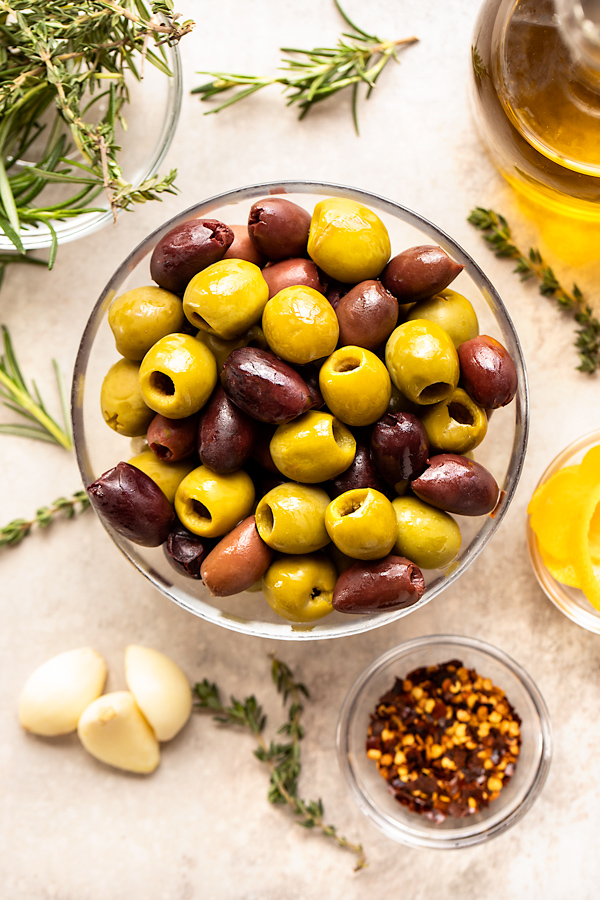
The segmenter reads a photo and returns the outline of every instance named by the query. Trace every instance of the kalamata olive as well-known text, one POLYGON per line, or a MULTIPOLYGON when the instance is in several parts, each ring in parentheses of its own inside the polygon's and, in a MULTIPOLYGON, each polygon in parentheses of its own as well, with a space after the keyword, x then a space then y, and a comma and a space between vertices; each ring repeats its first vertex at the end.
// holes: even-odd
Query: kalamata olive
POLYGON ((482 465, 464 456, 446 453, 433 456, 430 460, 430 464, 420 477, 411 483, 411 488, 420 499, 434 507, 459 515, 478 516, 492 512, 496 507, 500 494, 499 487, 490 472, 482 465))
POLYGON ((386 482, 395 488, 398 493, 403 493, 406 487, 406 483, 419 476, 425 468, 429 452, 429 443, 424 426, 416 415, 408 412, 385 413, 385 415, 374 424, 371 434, 371 448, 373 459, 378 470, 386 482))
POLYGON ((248 231, 255 248, 269 259, 275 261, 296 257, 305 256, 311 219, 310 213, 291 201, 282 198, 268 197, 254 203, 251 207, 248 222, 248 231))
POLYGON ((270 449, 270 442, 276 430, 276 426, 271 426, 263 422, 260 426, 254 442, 251 456, 256 463, 265 470, 281 478, 281 474, 277 468, 271 456, 270 449))
POLYGON ((240 468, 250 456, 259 424, 247 415, 231 401, 222 387, 218 386, 203 411, 198 432, 198 450, 202 463, 217 472, 222 473, 232 472, 240 468))
POLYGON ((205 558, 215 545, 214 539, 197 536, 188 531, 183 525, 177 525, 169 534, 163 548, 166 557, 174 568, 181 574, 197 580, 201 580, 201 564, 205 558))
POLYGON ((249 415, 263 422, 278 424, 288 422, 312 408, 314 401, 304 380, 295 370, 268 351, 250 347, 244 347, 233 351, 226 361, 221 376, 221 382, 225 391, 237 406, 249 415))
POLYGON ((518 383, 516 368, 512 358, 504 346, 492 337, 484 334, 462 343, 458 349, 461 371, 460 382, 471 398, 479 405, 487 409, 494 409, 507 405, 515 396, 518 383))
POLYGON ((377 280, 368 280, 355 286, 339 300, 335 308, 339 323, 340 331, 339 346, 356 345, 373 351, 388 338, 396 326, 398 317, 398 301, 377 280))
POLYGON ((262 268, 266 261, 265 256, 257 250, 250 238, 247 225, 231 225, 230 227, 233 232, 234 236, 233 242, 224 255, 224 259, 239 259, 248 261, 262 268))
POLYGON ((342 298, 352 289, 353 285, 347 284, 331 279, 330 278, 326 291, 326 295, 334 310, 337 309, 337 306, 342 298))
POLYGON ((417 301, 434 295, 445 289, 454 280, 464 267, 453 260, 440 247, 432 245, 421 245, 407 249, 391 259, 381 274, 381 280, 385 288, 397 298, 400 304, 417 301))
POLYGON ((146 437, 149 448, 159 459, 168 462, 177 462, 190 456, 196 451, 198 426, 199 419, 198 414, 181 419, 170 419, 160 414, 156 414, 149 426, 146 437))
POLYGON ((191 278, 201 270, 221 259, 234 240, 233 231, 226 225, 218 220, 206 219, 193 219, 176 226, 159 241, 151 255, 150 270, 152 279, 163 288, 177 294, 182 294, 191 278))
POLYGON ((339 612, 354 614, 363 614, 404 609, 417 603, 423 594, 425 585, 421 570, 414 564, 403 557, 390 555, 380 560, 356 563, 347 568, 338 578, 333 594, 332 605, 339 612))
POLYGON ((162 491, 151 478, 139 469, 125 462, 119 462, 115 467, 102 474, 98 479, 87 488, 92 504, 103 520, 119 534, 133 542, 145 546, 158 546, 166 540, 175 520, 175 514, 173 508, 162 491))
POLYGON ((254 515, 247 518, 222 539, 206 557, 201 568, 202 580, 212 594, 219 597, 228 596, 247 590, 264 575, 273 558, 273 550, 262 541, 256 528, 254 515))
POLYGON ((325 288, 320 279, 319 272, 314 262, 305 258, 296 258, 279 261, 262 269, 262 274, 269 288, 269 299, 286 287, 302 285, 309 287, 321 293, 325 294, 325 288))
POLYGON ((331 496, 336 497, 347 491, 362 488, 372 488, 384 494, 388 494, 388 488, 383 482, 374 464, 368 441, 365 436, 357 437, 355 457, 351 465, 331 482, 331 496))
POLYGON ((325 402, 322 395, 319 384, 319 366, 309 364, 300 367, 300 373, 308 388, 313 402, 311 408, 319 410, 325 406, 325 402))

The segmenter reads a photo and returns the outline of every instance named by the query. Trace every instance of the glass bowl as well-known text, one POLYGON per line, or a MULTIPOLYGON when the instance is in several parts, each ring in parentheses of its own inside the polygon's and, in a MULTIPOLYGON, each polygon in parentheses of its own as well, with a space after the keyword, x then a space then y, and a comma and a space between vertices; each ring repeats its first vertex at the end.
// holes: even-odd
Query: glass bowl
POLYGON ((426 572, 426 589, 418 604, 408 609, 365 616, 332 613, 316 623, 294 625, 272 613, 261 592, 249 592, 217 600, 200 583, 177 575, 160 549, 147 549, 136 546, 107 529, 122 552, 151 583, 183 608, 216 624, 251 635, 292 640, 315 640, 359 633, 387 624, 423 606, 460 577, 481 551, 497 529, 514 494, 523 463, 528 432, 528 396, 522 353, 514 327, 498 294, 481 270, 459 245, 430 222, 398 204, 362 190, 331 184, 290 181, 255 185, 227 192, 198 203, 169 221, 144 240, 117 269, 103 291, 86 325, 75 366, 72 400, 74 434, 77 457, 85 486, 91 483, 120 460, 132 457, 128 442, 107 427, 98 408, 103 377, 118 357, 106 315, 113 298, 127 290, 149 283, 149 258, 156 244, 173 226, 195 217, 210 216, 231 224, 246 223, 251 203, 267 195, 282 195, 312 211, 316 202, 326 196, 352 198, 376 210, 390 232, 393 253, 414 245, 436 243, 465 267, 451 286, 471 300, 478 314, 481 332, 497 337, 510 352, 517 367, 519 386, 515 401, 491 416, 488 435, 476 452, 476 458, 491 471, 505 494, 495 517, 459 517, 463 540, 460 556, 444 570, 426 572))
MULTIPOLYGON (((530 558, 534 573, 539 584, 546 595, 557 608, 572 621, 589 631, 600 634, 600 611, 593 606, 581 590, 560 583, 551 575, 545 564, 539 549, 537 538, 530 525, 530 516, 527 520, 527 541, 530 558)), ((600 443, 600 430, 596 430, 578 439, 565 448, 550 464, 541 477, 536 488, 543 484, 558 471, 568 465, 577 465, 590 448, 600 443)))
MULTIPOLYGON (((142 80, 128 78, 129 102, 123 106, 123 116, 127 124, 126 132, 117 124, 116 137, 121 146, 118 158, 126 182, 138 186, 157 172, 168 150, 176 130, 182 99, 182 70, 178 47, 165 44, 166 61, 172 74, 169 78, 152 64, 146 63, 142 80)), ((113 221, 113 214, 107 205, 106 197, 101 194, 89 201, 89 206, 108 207, 99 212, 92 212, 61 220, 52 220, 51 224, 59 244, 65 243, 87 236, 113 221)), ((50 248, 52 244, 52 232, 45 224, 24 226, 21 230, 20 237, 25 250, 50 248)), ((76 186, 55 185, 43 190, 44 202, 55 203, 66 200, 75 190, 76 186)), ((15 253, 15 247, 5 234, 0 232, 0 251, 15 253)), ((35 145, 28 151, 31 159, 15 164, 25 166, 35 159, 35 145)), ((105 113, 107 99, 103 98, 97 105, 97 113, 105 113)), ((77 163, 78 154, 73 150, 69 156, 77 163)))
POLYGON ((475 845, 504 832, 527 812, 541 791, 548 772, 551 756, 551 727, 545 702, 528 674, 504 652, 477 639, 450 635, 434 635, 411 640, 388 651, 373 662, 358 678, 344 701, 337 730, 337 747, 342 774, 348 790, 360 809, 374 825, 390 838, 412 847, 450 849, 475 845), (435 823, 399 803, 390 792, 374 761, 367 757, 365 744, 370 717, 382 695, 393 687, 396 677, 402 678, 415 668, 444 663, 456 658, 503 690, 521 720, 521 748, 514 774, 508 784, 488 807, 473 815, 459 819, 446 818, 442 823, 435 823))

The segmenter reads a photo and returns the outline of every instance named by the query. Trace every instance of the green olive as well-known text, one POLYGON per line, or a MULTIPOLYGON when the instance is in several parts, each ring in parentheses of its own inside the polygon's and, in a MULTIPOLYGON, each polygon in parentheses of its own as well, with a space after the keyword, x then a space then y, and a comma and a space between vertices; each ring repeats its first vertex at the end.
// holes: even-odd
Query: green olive
POLYGON ((144 401, 139 381, 139 363, 125 359, 121 359, 110 368, 103 381, 101 392, 101 407, 103 416, 108 425, 116 432, 128 437, 138 437, 146 434, 149 425, 154 417, 154 413, 144 401))
POLYGON ((190 323, 200 329, 213 333, 226 340, 234 339, 240 336, 260 320, 264 308, 269 296, 268 286, 258 266, 245 260, 223 259, 198 272, 190 281, 185 291, 183 301, 183 310, 190 323))
POLYGON ((108 322, 114 336, 118 352, 125 358, 140 361, 154 344, 161 338, 168 334, 181 331, 184 327, 186 322, 181 299, 176 295, 157 286, 145 286, 132 289, 114 300, 108 312, 108 322))
POLYGON ((281 556, 273 562, 263 577, 263 591, 269 605, 279 616, 293 622, 310 622, 320 619, 332 612, 333 608, 331 604, 333 593, 337 579, 337 572, 332 562, 324 554, 317 553, 308 555, 281 556))
POLYGON ((488 422, 485 410, 478 406, 462 388, 457 388, 447 399, 426 408, 421 414, 421 420, 425 428, 431 446, 440 451, 458 454, 463 454, 476 448, 486 437, 488 422))
POLYGON ((194 337, 183 334, 170 334, 157 342, 148 352, 141 363, 139 372, 141 391, 146 404, 156 412, 173 419, 183 418, 194 414, 202 408, 210 396, 217 382, 217 370, 214 356, 208 348, 194 337))
POLYGON ((452 340, 456 348, 465 341, 473 339, 479 335, 479 325, 476 313, 472 305, 468 299, 456 291, 450 289, 446 289, 430 298, 417 302, 406 317, 405 321, 424 319, 435 322, 446 331, 452 340))
POLYGON ((206 345, 213 354, 216 361, 218 374, 222 371, 225 362, 231 353, 236 349, 248 346, 255 346, 267 350, 267 343, 263 331, 260 325, 253 325, 249 330, 239 337, 231 340, 225 340, 217 335, 200 329, 196 334, 196 338, 206 345))
POLYGON ((325 526, 325 512, 329 503, 329 497, 323 489, 293 482, 288 482, 271 489, 259 502, 255 511, 256 527, 261 538, 267 545, 280 552, 293 554, 310 553, 320 549, 330 542, 325 526))
POLYGON ((279 426, 271 440, 269 447, 272 459, 279 471, 291 480, 304 483, 318 483, 334 478, 350 466, 356 451, 356 441, 348 428, 330 414, 316 411, 309 411, 288 423, 279 426))
POLYGON ((192 533, 205 537, 218 537, 227 533, 251 512, 254 502, 255 495, 253 482, 249 475, 241 469, 229 474, 218 474, 203 465, 194 469, 181 481, 175 496, 175 510, 182 524, 192 533))
POLYGON ((449 397, 458 384, 459 374, 458 354, 449 335, 438 324, 422 319, 405 322, 396 328, 388 340, 385 352, 386 365, 392 380, 397 389, 411 401, 423 405, 437 403, 449 397))
POLYGON ((151 478, 163 492, 171 504, 173 504, 177 488, 183 479, 195 467, 196 463, 188 459, 170 464, 161 460, 149 449, 143 451, 128 460, 129 464, 139 469, 151 478))
POLYGON ((346 555, 356 559, 367 560, 379 559, 389 554, 397 538, 397 529, 396 516, 391 502, 380 492, 371 488, 359 488, 342 493, 330 503, 325 514, 325 524, 329 535, 334 544, 346 555))
POLYGON ((330 198, 319 202, 315 207, 311 222, 308 243, 308 252, 313 261, 330 276, 344 283, 354 284, 377 277, 388 262, 391 252, 390 238, 385 225, 373 211, 353 200, 342 198, 330 198))
POLYGON ((376 355, 367 349, 357 346, 345 346, 335 351, 323 364, 319 373, 319 386, 326 405, 334 416, 350 426, 365 426, 376 422, 387 410, 391 395, 391 382, 386 367, 376 355))
POLYGON ((323 294, 308 286, 299 285, 285 288, 279 292, 268 301, 263 312, 262 325, 266 340, 271 350, 278 356, 286 361, 298 364, 306 364, 331 354, 337 345, 339 330, 338 320, 332 306, 323 294))
POLYGON ((455 521, 448 513, 430 506, 416 497, 397 497, 391 502, 397 519, 398 535, 394 548, 394 552, 409 559, 421 568, 432 569, 445 567, 457 556, 461 545, 461 536, 459 527, 455 521))

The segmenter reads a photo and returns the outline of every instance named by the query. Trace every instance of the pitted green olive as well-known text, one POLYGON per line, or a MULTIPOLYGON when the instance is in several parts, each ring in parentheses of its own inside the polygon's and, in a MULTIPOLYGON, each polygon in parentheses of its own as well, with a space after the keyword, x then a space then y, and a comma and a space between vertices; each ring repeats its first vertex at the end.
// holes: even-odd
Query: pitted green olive
POLYGON ((437 403, 449 397, 458 384, 459 374, 459 364, 457 352, 449 335, 438 324, 422 319, 405 322, 396 328, 388 340, 385 352, 386 365, 393 383, 401 393, 411 401, 423 405, 437 403))
POLYGON ((248 346, 258 347, 265 350, 267 349, 267 344, 261 325, 255 324, 247 331, 236 339, 226 340, 213 333, 210 333, 201 329, 195 334, 196 338, 206 345, 214 355, 216 362, 219 375, 226 361, 232 352, 236 349, 248 346))
POLYGON ((114 336, 117 350, 124 358, 140 361, 154 344, 165 335, 182 330, 186 322, 181 299, 176 295, 157 286, 145 286, 132 289, 114 300, 108 312, 108 322, 114 336))
POLYGON ((337 572, 331 560, 321 553, 291 556, 284 555, 277 558, 271 565, 263 577, 263 590, 267 601, 276 614, 292 622, 310 622, 320 619, 332 612, 332 598, 337 578, 337 572))
POLYGON ((367 349, 357 346, 345 346, 335 351, 323 364, 319 373, 319 386, 326 404, 332 414, 350 426, 365 426, 376 422, 387 410, 391 394, 391 382, 386 367, 376 355, 367 349))
POLYGON ((338 319, 329 301, 319 292, 307 286, 298 285, 283 289, 268 301, 264 309, 262 320, 262 326, 266 340, 271 350, 279 357, 291 363, 306 364, 331 354, 337 345, 339 330, 338 319))
POLYGON ((421 414, 421 420, 426 431, 431 446, 440 451, 459 454, 463 454, 476 448, 483 440, 487 432, 488 419, 485 410, 478 406, 462 388, 456 388, 446 400, 428 407, 421 414))
POLYGON ((330 414, 317 411, 309 411, 288 423, 279 426, 270 442, 270 452, 277 469, 290 480, 306 483, 318 483, 335 477, 350 466, 354 458, 356 447, 356 441, 348 428, 330 414))
POLYGON ((457 556, 461 545, 461 535, 459 527, 455 521, 448 513, 430 506, 416 497, 409 496, 395 498, 392 503, 397 519, 398 535, 393 552, 409 559, 421 568, 432 569, 445 567, 457 556))
POLYGON ((381 558, 390 553, 397 537, 397 527, 396 518, 392 504, 382 493, 371 488, 361 488, 345 492, 330 502, 325 515, 325 524, 329 535, 334 544, 345 554, 356 559, 369 560, 381 558))
POLYGON ((342 198, 330 198, 319 202, 315 207, 311 222, 308 244, 308 252, 313 261, 331 277, 348 284, 355 284, 378 276, 388 261, 391 253, 390 239, 385 225, 373 211, 353 200, 342 198))
POLYGON ((183 479, 197 464, 189 459, 174 463, 164 462, 157 458, 151 450, 145 450, 128 460, 129 465, 135 466, 151 478, 165 494, 170 503, 174 502, 176 490, 183 479))
POLYGON ((183 308, 185 315, 192 325, 200 329, 213 333, 226 340, 234 339, 240 336, 260 320, 261 316, 269 295, 268 286, 258 266, 245 260, 222 259, 198 273, 191 279, 184 293, 183 308))
POLYGON ((153 412, 144 401, 139 381, 139 363, 125 359, 121 359, 110 368, 104 379, 101 390, 101 407, 103 416, 107 424, 116 432, 128 437, 138 437, 145 434, 154 416, 153 412))
POLYGON ((218 537, 227 533, 251 512, 255 496, 254 485, 249 475, 241 469, 229 474, 218 474, 203 465, 188 474, 179 485, 175 497, 175 510, 180 521, 192 533, 205 537, 218 537))
POLYGON ((406 317, 406 321, 411 321, 417 319, 424 319, 435 322, 446 331, 457 349, 463 342, 476 338, 479 333, 479 326, 477 316, 473 307, 469 300, 461 294, 451 289, 446 289, 432 297, 418 302, 414 305, 406 317))
POLYGON ((279 552, 292 554, 311 553, 324 547, 330 540, 325 527, 325 512, 329 503, 329 497, 323 489, 303 484, 288 482, 271 489, 259 502, 255 512, 256 524, 259 535, 266 544, 279 552))
POLYGON ((156 343, 145 356, 140 366, 139 375, 142 394, 147 405, 156 412, 174 419, 187 417, 199 411, 209 398, 217 382, 217 370, 214 356, 206 346, 195 338, 184 334, 170 334, 156 343))

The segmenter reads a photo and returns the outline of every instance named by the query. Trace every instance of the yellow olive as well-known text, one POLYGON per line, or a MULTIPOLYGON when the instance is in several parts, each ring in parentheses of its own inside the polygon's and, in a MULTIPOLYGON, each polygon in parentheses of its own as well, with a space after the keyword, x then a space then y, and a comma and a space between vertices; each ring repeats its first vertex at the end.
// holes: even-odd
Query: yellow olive
POLYGON ((463 454, 476 448, 483 440, 487 434, 488 420, 485 410, 476 404, 463 388, 458 388, 445 400, 428 407, 421 413, 421 420, 426 431, 431 446, 444 452, 463 454))
POLYGON ((190 281, 185 291, 183 301, 183 310, 190 323, 200 329, 205 330, 227 340, 235 339, 243 334, 253 325, 259 321, 269 296, 268 286, 258 266, 245 260, 223 259, 198 272, 190 281))
POLYGON ((255 495, 253 482, 249 475, 241 469, 229 474, 218 474, 203 465, 189 472, 180 484, 175 495, 175 510, 182 524, 192 533, 205 537, 218 537, 227 533, 251 512, 255 495))
POLYGON ((141 470, 156 483, 166 496, 170 503, 174 502, 176 490, 185 476, 195 467, 196 463, 187 459, 179 462, 171 463, 163 462, 150 450, 145 450, 128 460, 129 464, 141 470))
POLYGON ((323 364, 319 373, 319 386, 326 405, 334 416, 350 426, 365 426, 376 422, 387 410, 391 395, 391 382, 386 367, 373 352, 358 346, 345 346, 335 351, 323 364))
POLYGON ((280 552, 293 554, 310 553, 323 548, 330 540, 325 527, 325 512, 329 503, 329 497, 323 489, 303 484, 288 482, 271 489, 259 502, 255 511, 256 527, 261 538, 270 547, 280 552))
POLYGON ((110 368, 103 382, 101 392, 101 407, 103 416, 108 425, 116 432, 128 437, 138 437, 145 434, 154 416, 153 410, 148 407, 144 400, 139 381, 139 363, 125 359, 121 359, 110 368))
POLYGON ((273 562, 263 577, 263 591, 269 605, 279 616, 293 622, 310 622, 328 615, 333 609, 331 603, 334 589, 337 579, 337 572, 332 562, 324 554, 316 553, 308 555, 281 556, 273 562))
POLYGON ((279 426, 270 442, 270 452, 277 469, 290 480, 306 483, 318 483, 335 477, 349 467, 353 460, 356 450, 356 441, 348 428, 331 415, 323 412, 309 411, 288 423, 279 426))
POLYGON ((195 338, 184 334, 170 334, 157 342, 148 352, 141 363, 139 375, 142 394, 147 405, 156 412, 173 419, 183 418, 194 414, 202 408, 210 396, 216 384, 217 374, 215 358, 209 349, 195 338))
POLYGON ((329 535, 334 544, 346 555, 357 559, 366 560, 379 559, 389 554, 397 538, 397 522, 392 504, 383 494, 371 488, 359 488, 342 493, 330 503, 325 514, 325 524, 329 535))
POLYGON ((319 202, 315 207, 311 222, 308 244, 308 252, 313 261, 330 276, 344 283, 355 284, 378 276, 388 261, 391 253, 390 239, 385 225, 373 211, 353 200, 342 198, 330 198, 319 202))
POLYGON ((431 569, 445 567, 457 556, 461 545, 461 536, 459 527, 455 521, 448 513, 434 508, 417 498, 411 497, 398 497, 391 502, 397 517, 398 535, 394 548, 394 552, 409 559, 421 568, 431 569))
POLYGON ((400 392, 411 401, 423 405, 427 405, 440 402, 450 396, 457 385, 459 377, 459 364, 457 352, 449 335, 437 323, 421 319, 406 322, 396 328, 387 341, 385 353, 385 362, 393 383, 400 392))
POLYGON ((263 312, 262 325, 265 337, 269 346, 274 353, 286 361, 298 364, 305 364, 329 355, 336 348, 339 332, 338 320, 332 306, 323 294, 308 286, 299 285, 285 288, 279 292, 268 301, 263 312))
POLYGON ((108 312, 108 322, 114 336, 117 350, 125 358, 140 361, 152 346, 161 338, 168 334, 181 331, 185 324, 185 318, 180 297, 157 286, 145 286, 132 289, 114 300, 108 312))

